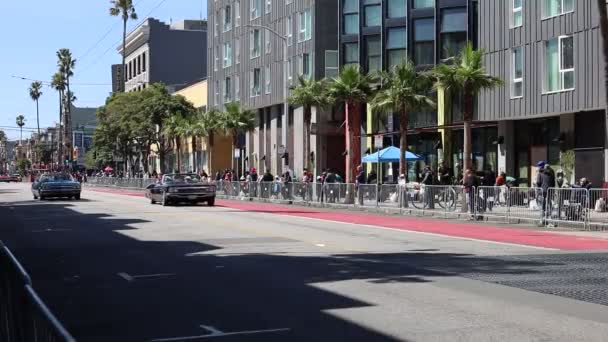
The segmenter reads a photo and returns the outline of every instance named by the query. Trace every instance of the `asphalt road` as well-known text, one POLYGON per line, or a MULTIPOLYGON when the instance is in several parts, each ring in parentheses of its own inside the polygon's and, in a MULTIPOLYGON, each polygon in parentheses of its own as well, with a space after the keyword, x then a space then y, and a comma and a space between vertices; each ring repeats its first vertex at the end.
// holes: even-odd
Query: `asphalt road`
POLYGON ((600 252, 564 252, 541 248, 489 242, 320 220, 273 213, 272 207, 265 213, 237 210, 226 201, 215 207, 164 207, 150 204, 145 198, 85 191, 81 201, 33 201, 26 184, 0 184, 0 238, 11 248, 30 273, 35 289, 78 341, 464 341, 606 341, 608 331, 608 255, 600 252))

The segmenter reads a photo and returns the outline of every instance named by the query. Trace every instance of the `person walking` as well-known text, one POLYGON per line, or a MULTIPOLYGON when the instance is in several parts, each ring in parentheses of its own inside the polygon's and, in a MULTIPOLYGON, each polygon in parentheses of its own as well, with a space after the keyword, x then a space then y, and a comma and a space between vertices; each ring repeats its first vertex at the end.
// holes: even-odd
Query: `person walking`
POLYGON ((364 202, 363 191, 364 186, 361 186, 367 183, 366 182, 366 175, 361 165, 358 165, 356 171, 357 169, 357 174, 356 179, 355 188, 358 198, 359 205, 363 206, 364 202))
POLYGON ((429 164, 424 168, 424 172, 422 182, 424 191, 424 195, 423 195, 425 203, 425 207, 428 209, 434 209, 434 190, 432 186, 434 182, 433 177, 434 179, 434 174, 429 164))
POLYGON ((472 220, 476 220, 475 211, 475 200, 477 188, 479 186, 479 182, 476 175, 474 175, 471 169, 467 169, 464 176, 463 181, 463 185, 470 216, 472 220))
POLYGON ((286 171, 283 175, 283 185, 284 183, 283 191, 283 195, 284 199, 291 200, 292 186, 292 178, 289 171, 286 171))

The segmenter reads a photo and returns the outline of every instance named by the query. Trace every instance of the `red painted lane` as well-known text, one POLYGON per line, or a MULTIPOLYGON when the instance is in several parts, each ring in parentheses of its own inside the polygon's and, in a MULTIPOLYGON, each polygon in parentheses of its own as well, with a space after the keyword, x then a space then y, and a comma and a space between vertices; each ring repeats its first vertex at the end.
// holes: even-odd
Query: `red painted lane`
MULTIPOLYGON (((438 234, 448 236, 523 245, 558 249, 563 250, 608 250, 608 239, 584 237, 578 236, 536 231, 511 227, 496 227, 492 226, 449 221, 424 219, 398 216, 387 216, 344 211, 322 211, 294 206, 289 207, 278 205, 248 202, 226 201, 217 201, 218 205, 245 211, 275 214, 279 215, 310 218, 347 223, 377 226, 394 229, 438 234)), ((135 191, 107 189, 90 189, 94 191, 142 197, 144 193, 135 191)))

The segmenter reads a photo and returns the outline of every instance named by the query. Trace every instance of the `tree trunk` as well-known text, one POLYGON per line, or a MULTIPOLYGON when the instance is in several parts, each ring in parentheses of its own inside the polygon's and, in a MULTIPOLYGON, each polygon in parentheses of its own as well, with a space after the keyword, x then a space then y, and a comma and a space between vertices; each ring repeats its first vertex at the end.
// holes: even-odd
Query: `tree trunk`
POLYGON ((176 137, 175 140, 176 160, 176 162, 177 166, 175 171, 178 173, 182 172, 181 171, 181 143, 180 138, 176 137))
POLYGON ((59 122, 58 143, 58 149, 57 153, 58 161, 58 167, 60 167, 63 163, 63 131, 62 127, 63 123, 63 117, 62 112, 63 100, 61 91, 59 91, 59 122))
POLYGON ((354 183, 356 176, 356 168, 361 162, 361 127, 360 104, 356 103, 346 103, 346 125, 347 132, 346 137, 347 141, 346 152, 347 150, 346 163, 346 172, 345 179, 346 183, 354 183))
POLYGON ((230 152, 232 155, 232 166, 233 176, 233 180, 237 180, 238 180, 238 172, 236 170, 238 167, 235 154, 235 150, 237 145, 238 135, 236 131, 232 133, 232 151, 230 152), (237 175, 236 179, 235 178, 235 174, 233 173, 236 173, 237 175), (236 165, 237 167, 234 166, 236 165))
POLYGON ((471 131, 473 112, 473 96, 466 88, 464 94, 464 108, 463 112, 464 120, 464 127, 463 158, 464 170, 468 169, 472 169, 472 129, 471 131))
POLYGON ((208 138, 208 149, 209 153, 208 158, 208 173, 210 177, 213 173, 213 165, 212 161, 214 141, 214 133, 210 132, 208 138))
POLYGON ((191 170, 189 171, 199 172, 197 163, 196 148, 196 141, 197 141, 195 136, 193 136, 191 137, 192 141, 191 140, 192 148, 192 161, 191 170))
POLYGON ((158 146, 159 166, 159 170, 161 174, 164 174, 165 172, 165 162, 166 158, 165 145, 163 142, 159 141, 158 146))
POLYGON ((312 110, 310 106, 304 106, 304 133, 303 131, 304 137, 304 154, 303 167, 307 169, 310 172, 312 172, 312 168, 310 166, 311 136, 310 138, 311 130, 311 122, 312 110))
POLYGON ((71 115, 71 95, 70 88, 69 77, 66 77, 66 87, 67 91, 66 95, 67 95, 66 107, 64 111, 65 120, 66 124, 65 130, 66 140, 65 145, 66 143, 66 149, 68 154, 67 158, 69 161, 73 161, 72 154, 72 138, 71 115))
MULTIPOLYGON (((608 149, 608 12, 606 0, 597 0, 601 33, 602 50, 604 78, 604 94, 606 102, 604 117, 605 119, 605 133, 604 131, 605 139, 605 149, 608 149)), ((608 174, 608 160, 606 157, 604 161, 605 174, 608 174)))
POLYGON ((407 138, 408 118, 408 114, 406 110, 402 110, 399 117, 400 129, 400 148, 399 171, 399 175, 403 174, 407 177, 407 162, 406 158, 407 146, 407 138))
POLYGON ((128 16, 124 15, 126 16, 123 16, 123 36, 122 57, 122 73, 121 71, 122 77, 123 87, 122 91, 125 92, 126 90, 126 78, 127 80, 126 70, 125 65, 126 67, 126 46, 127 26, 128 16))

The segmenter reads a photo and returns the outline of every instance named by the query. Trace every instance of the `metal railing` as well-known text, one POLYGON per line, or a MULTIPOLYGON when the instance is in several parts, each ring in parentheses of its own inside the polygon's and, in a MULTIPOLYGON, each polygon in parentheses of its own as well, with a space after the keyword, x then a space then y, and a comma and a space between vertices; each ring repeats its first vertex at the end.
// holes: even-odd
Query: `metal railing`
POLYGON ((4 342, 19 342, 24 341, 47 342, 71 342, 75 341, 62 325, 38 296, 32 286, 30 277, 8 248, 0 240, 0 340, 4 342))
MULTIPOLYGON (((443 216, 467 216, 480 219, 497 219, 510 223, 518 223, 522 222, 543 225, 577 226, 589 229, 608 229, 608 189, 560 188, 550 188, 546 193, 540 188, 482 186, 470 189, 459 186, 427 185, 371 184, 322 183, 284 182, 216 181, 217 193, 224 196, 243 199, 280 200, 292 203, 316 203, 325 207, 346 206, 365 208, 381 208, 385 210, 393 209, 404 215, 443 216)), ((156 181, 155 179, 103 178, 90 177, 87 185, 113 187, 122 187, 143 189, 156 181)))

